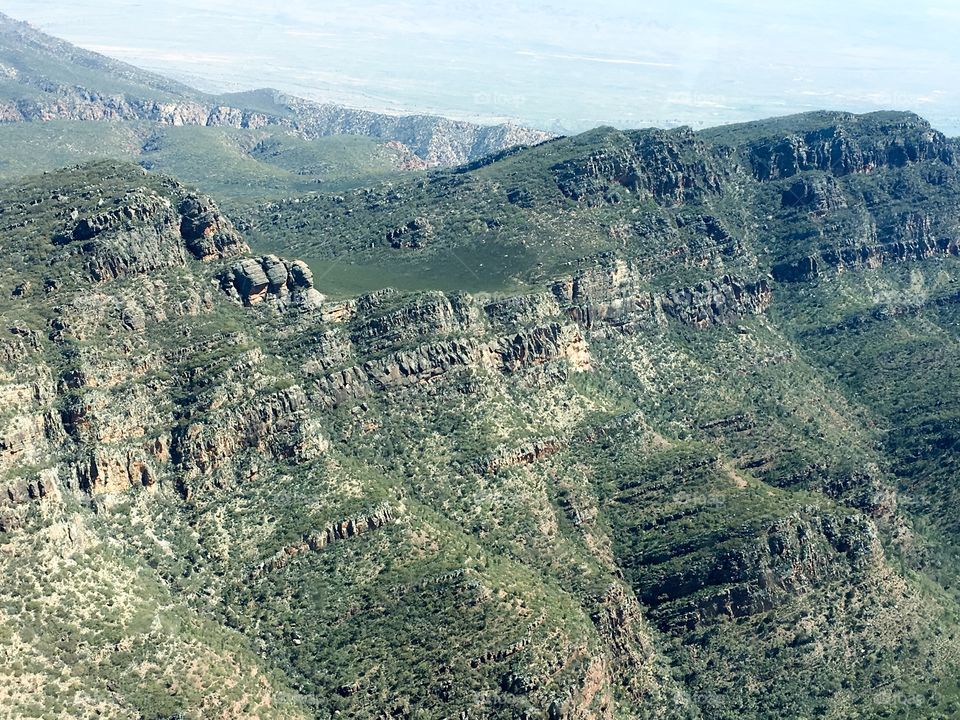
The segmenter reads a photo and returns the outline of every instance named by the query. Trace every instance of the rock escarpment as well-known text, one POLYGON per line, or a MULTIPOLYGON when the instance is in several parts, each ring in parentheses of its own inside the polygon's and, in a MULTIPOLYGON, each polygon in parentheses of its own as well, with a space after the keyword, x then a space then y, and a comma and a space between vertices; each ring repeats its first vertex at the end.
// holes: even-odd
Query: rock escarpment
POLYGON ((781 205, 786 208, 800 208, 821 214, 847 206, 847 200, 840 186, 832 176, 803 177, 791 183, 781 194, 781 205))
POLYGON ((387 115, 330 104, 320 104, 276 92, 275 101, 291 109, 296 119, 297 127, 309 136, 323 136, 339 134, 366 135, 400 142, 431 166, 449 166, 458 165, 518 146, 536 145, 550 138, 549 133, 508 124, 485 126, 440 117, 421 115, 387 115))
POLYGON ((607 325, 620 328, 659 325, 670 319, 698 327, 731 323, 746 315, 763 313, 772 301, 772 286, 767 278, 748 281, 729 276, 663 292, 654 292, 644 289, 643 275, 628 261, 608 256, 589 269, 569 279, 554 283, 552 290, 567 315, 586 327, 607 325))
POLYGON ((211 127, 229 127, 254 129, 269 125, 291 127, 291 123, 258 112, 189 100, 163 102, 151 99, 129 98, 124 95, 109 95, 70 86, 48 86, 42 88, 46 95, 31 99, 0 103, 0 116, 3 122, 42 122, 60 119, 80 121, 149 121, 172 126, 196 125, 211 127))
POLYGON ((885 167, 901 167, 907 164, 933 160, 953 164, 955 157, 954 148, 942 133, 932 129, 929 124, 916 116, 894 113, 860 117, 844 113, 824 114, 825 126, 802 133, 760 138, 748 144, 749 165, 757 180, 765 181, 791 177, 805 171, 818 170, 841 176, 853 173, 869 173, 885 167))
POLYGON ((582 159, 565 161, 552 168, 557 186, 565 196, 594 205, 604 203, 618 204, 628 192, 639 199, 651 198, 662 205, 670 206, 722 193, 720 172, 703 145, 688 127, 670 131, 654 130, 635 131, 622 135, 616 134, 610 147, 595 151, 582 159))
POLYGON ((95 122, 118 121, 150 121, 161 125, 180 126, 223 127, 242 129, 274 128, 296 132, 310 139, 335 135, 363 135, 394 143, 402 150, 409 150, 424 167, 456 166, 517 145, 532 145, 550 139, 547 133, 511 125, 484 126, 432 116, 411 115, 393 116, 312 102, 278 94, 291 111, 291 115, 276 115, 208 102, 187 100, 168 102, 99 93, 66 86, 45 89, 46 96, 10 102, 0 101, 0 122, 8 123, 65 120, 95 122))

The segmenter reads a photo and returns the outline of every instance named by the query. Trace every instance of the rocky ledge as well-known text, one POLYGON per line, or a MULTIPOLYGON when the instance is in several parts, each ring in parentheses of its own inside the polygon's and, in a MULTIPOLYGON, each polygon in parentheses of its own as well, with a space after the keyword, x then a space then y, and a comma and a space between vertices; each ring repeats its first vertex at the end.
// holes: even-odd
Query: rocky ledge
POLYGON ((697 327, 733 323, 744 316, 765 312, 772 300, 771 282, 765 276, 749 282, 726 274, 717 280, 707 280, 692 286, 657 292, 647 290, 643 275, 628 261, 609 256, 600 258, 598 262, 570 279, 559 281, 553 285, 552 291, 566 314, 587 328, 606 326, 624 329, 633 327, 662 325, 669 319, 697 327))
POLYGON ((223 216, 209 198, 191 194, 177 186, 172 197, 143 187, 129 190, 97 213, 81 217, 76 210, 71 211, 72 226, 55 238, 66 256, 81 255, 88 275, 98 283, 167 268, 184 266, 189 258, 204 261, 218 260, 247 252, 248 248, 229 220, 223 216))

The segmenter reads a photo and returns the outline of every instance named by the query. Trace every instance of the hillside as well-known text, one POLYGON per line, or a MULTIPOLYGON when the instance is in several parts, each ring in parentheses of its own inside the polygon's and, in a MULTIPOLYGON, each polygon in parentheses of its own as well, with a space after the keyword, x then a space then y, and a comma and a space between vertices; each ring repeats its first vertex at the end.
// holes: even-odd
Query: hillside
POLYGON ((5 338, 0 346, 0 614, 0 706, 12 717, 108 717, 595 718, 951 718, 960 716, 957 477, 960 263, 956 145, 913 114, 817 114, 710 131, 596 131, 405 180, 271 204, 232 223, 209 198, 127 163, 95 163, 30 178, 0 189, 0 245, 9 266, 0 279, 5 338), (407 290, 381 289, 389 277, 407 278, 407 290))
MULTIPOLYGON (((450 277, 450 290, 462 281, 474 289, 531 287, 567 273, 581 258, 610 251, 638 263, 643 276, 656 285, 709 278, 725 270, 766 273, 808 251, 876 246, 900 238, 910 209, 929 215, 930 233, 950 236, 955 225, 948 209, 955 205, 955 143, 909 112, 858 116, 841 113, 812 114, 694 133, 688 129, 620 131, 608 127, 549 142, 525 152, 506 152, 451 171, 436 171, 425 177, 403 178, 337 195, 320 194, 266 205, 246 219, 254 243, 269 247, 278 235, 286 248, 320 266, 330 259, 387 272, 387 285, 410 277, 450 277), (393 235, 418 218, 429 226, 428 236, 413 244, 410 234, 396 242, 393 235)), ((837 266, 839 258, 823 261, 837 266)), ((368 287, 378 287, 375 275, 368 287)))

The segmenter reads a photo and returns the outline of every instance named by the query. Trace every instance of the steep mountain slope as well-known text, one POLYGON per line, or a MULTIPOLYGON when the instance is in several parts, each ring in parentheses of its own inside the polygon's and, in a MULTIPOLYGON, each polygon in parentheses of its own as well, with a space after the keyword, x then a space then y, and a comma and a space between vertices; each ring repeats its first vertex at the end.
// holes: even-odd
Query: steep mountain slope
POLYGON ((956 717, 960 715, 955 448, 959 277, 955 146, 915 116, 822 114, 712 132, 601 130, 406 182, 270 206, 241 225, 251 242, 286 246, 328 266, 255 253, 210 200, 133 166, 97 164, 37 177, 0 192, 0 243, 9 266, 0 278, 4 330, 0 419, 0 537, 3 706, 12 717, 100 713, 129 717, 612 718, 956 717), (378 291, 337 300, 336 262, 384 260, 429 283, 451 282, 442 269, 470 257, 480 293, 378 291), (486 264, 506 253, 499 278, 486 264))
MULTIPOLYGON (((733 296, 740 302, 763 283, 779 329, 811 361, 887 429, 891 468, 933 524, 957 537, 949 506, 954 480, 955 419, 947 391, 955 393, 949 352, 955 336, 955 259, 960 251, 960 189, 956 144, 910 112, 862 115, 823 112, 692 133, 688 129, 622 132, 606 128, 426 177, 328 197, 323 195, 267 205, 246 224, 253 244, 295 253, 328 272, 328 284, 336 290, 340 267, 364 266, 367 284, 433 274, 449 287, 465 284, 473 289, 526 291, 549 284, 582 323, 612 322, 628 330, 638 309, 646 312, 656 296, 679 286, 698 287, 703 297, 719 297, 718 309, 726 308, 731 293, 715 294, 737 278, 733 296), (935 385, 909 369, 920 365, 938 373, 935 385)), ((776 447, 781 459, 793 440, 776 447)), ((822 474, 800 462, 801 473, 822 474)))
POLYGON ((242 128, 247 129, 270 128, 290 131, 307 138, 346 134, 366 136, 399 143, 428 165, 455 165, 519 144, 534 144, 547 138, 547 134, 509 125, 484 126, 425 115, 391 116, 303 100, 268 90, 214 97, 156 75, 65 43, 0 14, 0 122, 45 121, 53 119, 89 121, 148 121, 162 125, 242 128))
POLYGON ((395 181, 335 196, 321 195, 268 205, 249 220, 253 242, 269 247, 279 235, 295 253, 319 262, 332 258, 419 277, 427 266, 458 279, 466 273, 475 289, 532 286, 550 281, 589 254, 611 251, 638 264, 638 272, 659 286, 715 276, 722 269, 789 275, 791 263, 803 263, 803 250, 823 246, 819 268, 858 260, 830 256, 828 249, 857 248, 893 242, 914 231, 906 214, 920 202, 935 227, 916 230, 950 237, 953 221, 949 211, 956 198, 955 144, 911 113, 893 113, 858 116, 840 113, 814 114, 693 134, 689 129, 620 131, 604 127, 579 136, 555 140, 525 152, 504 154, 455 170, 395 181), (421 239, 403 230, 413 220, 422 224, 421 239))

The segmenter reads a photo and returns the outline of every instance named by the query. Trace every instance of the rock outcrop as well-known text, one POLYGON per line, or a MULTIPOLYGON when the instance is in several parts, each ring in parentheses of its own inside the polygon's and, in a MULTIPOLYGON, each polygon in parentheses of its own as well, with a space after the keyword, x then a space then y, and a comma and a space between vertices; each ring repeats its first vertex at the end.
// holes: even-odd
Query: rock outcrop
POLYGON ((296 543, 286 546, 271 557, 258 565, 249 573, 249 580, 254 581, 269 573, 275 572, 283 568, 299 555, 308 551, 319 552, 331 544, 350 539, 384 527, 398 521, 401 513, 387 504, 368 511, 333 522, 325 527, 307 533, 296 543))
POLYGON ((388 232, 386 236, 386 240, 390 246, 396 249, 408 248, 413 249, 419 249, 429 244, 434 235, 434 228, 427 218, 417 217, 404 225, 388 232))
POLYGON ((308 265, 300 260, 287 261, 273 255, 266 255, 258 258, 247 258, 236 263, 220 279, 221 288, 230 296, 249 306, 265 302, 272 302, 283 308, 294 307, 306 310, 314 310, 319 308, 325 298, 313 287, 313 275, 308 265))
POLYGON ((552 168, 557 185, 565 196, 594 205, 605 203, 616 204, 622 201, 624 194, 632 194, 640 199, 650 198, 667 207, 722 193, 720 173, 703 144, 688 127, 669 131, 647 130, 624 133, 609 132, 609 143, 601 150, 594 151, 584 159, 564 161, 552 168))
POLYGON ((178 203, 144 188, 131 190, 114 200, 114 207, 78 219, 69 232, 61 236, 58 241, 68 253, 78 252, 83 256, 86 269, 93 280, 102 282, 167 268, 183 266, 189 257, 206 261, 233 256, 247 251, 246 245, 232 225, 207 198, 187 194, 178 203))
POLYGON ((726 275, 717 280, 706 281, 691 287, 672 290, 655 297, 665 314, 683 323, 699 327, 717 324, 729 324, 746 315, 759 314, 766 310, 772 299, 771 287, 767 278, 760 278, 754 281, 745 281, 726 275))
POLYGON ((248 250, 246 245, 232 224, 220 211, 210 198, 189 194, 180 203, 178 210, 180 217, 180 233, 188 249, 198 260, 207 261, 229 257, 248 250))
POLYGON ((715 280, 704 281, 693 286, 658 292, 645 290, 646 284, 630 262, 614 258, 602 258, 600 262, 572 278, 554 283, 552 290, 564 312, 579 323, 589 328, 605 325, 625 329, 635 326, 654 326, 672 319, 685 324, 701 327, 731 323, 746 315, 763 313, 772 301, 772 288, 767 278, 747 281, 727 275, 715 280))
POLYGON ((422 384, 458 368, 480 369, 502 373, 513 373, 525 368, 552 361, 566 361, 574 371, 584 371, 590 368, 590 353, 586 340, 577 326, 552 323, 548 325, 487 341, 468 338, 423 344, 413 349, 395 352, 382 359, 374 360, 329 374, 318 380, 319 387, 329 404, 338 404, 349 398, 362 397, 375 389, 379 391, 422 384))
POLYGON ((754 178, 765 181, 791 177, 805 171, 817 170, 841 176, 853 173, 869 173, 884 167, 898 167, 927 160, 934 160, 953 165, 955 158, 954 149, 946 137, 917 116, 906 113, 895 113, 859 116, 842 113, 831 114, 823 113, 825 125, 801 134, 759 138, 748 145, 748 157, 754 178))
POLYGON ((508 468, 535 463, 552 455, 562 449, 564 442, 556 438, 544 438, 524 444, 519 447, 501 447, 490 457, 477 463, 480 471, 486 473, 496 473, 508 468))

